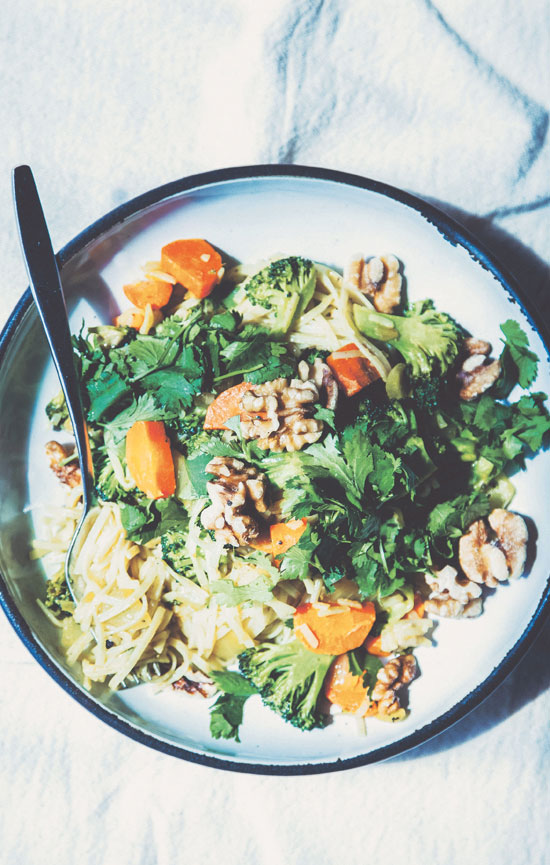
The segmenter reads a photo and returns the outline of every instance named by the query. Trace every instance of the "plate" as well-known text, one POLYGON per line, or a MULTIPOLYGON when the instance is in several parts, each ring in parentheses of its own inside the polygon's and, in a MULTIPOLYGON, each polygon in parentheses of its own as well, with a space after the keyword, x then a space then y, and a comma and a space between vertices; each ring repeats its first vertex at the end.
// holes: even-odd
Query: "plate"
MULTIPOLYGON (((422 674, 410 689, 410 716, 400 724, 369 723, 367 737, 359 735, 353 718, 340 718, 324 730, 302 733, 280 719, 252 698, 247 705, 240 743, 210 738, 206 702, 171 691, 158 694, 150 684, 116 693, 101 688, 91 695, 83 689, 76 670, 67 667, 56 641, 56 630, 38 608, 35 598, 44 591, 41 566, 28 560, 35 508, 55 494, 56 483, 45 465, 42 446, 50 437, 43 408, 58 386, 37 316, 28 291, 14 310, 0 338, 0 401, 3 417, 0 454, 0 596, 8 618, 34 657, 66 691, 102 720, 136 740, 178 757, 220 768, 259 773, 296 774, 331 771, 379 761, 418 745, 451 725, 480 703, 506 676, 528 648, 540 628, 549 604, 550 534, 539 531, 546 521, 547 490, 550 486, 550 452, 540 453, 516 479, 517 493, 513 508, 529 517, 539 529, 535 561, 529 574, 489 595, 481 618, 461 621, 439 621, 435 633, 437 647, 416 650, 422 674)), ((257 260, 277 252, 301 254, 339 268, 358 250, 366 254, 394 253, 404 264, 410 299, 429 297, 476 335, 499 345, 499 324, 509 317, 518 320, 540 360, 537 388, 550 394, 550 359, 540 326, 510 278, 465 230, 430 205, 406 193, 374 181, 325 170, 290 166, 258 166, 223 170, 190 177, 152 191, 120 207, 93 224, 61 250, 58 257, 73 330, 79 331, 83 318, 88 325, 109 321, 126 303, 120 287, 138 275, 143 262, 158 258, 161 246, 176 237, 205 236, 230 259, 257 260)))

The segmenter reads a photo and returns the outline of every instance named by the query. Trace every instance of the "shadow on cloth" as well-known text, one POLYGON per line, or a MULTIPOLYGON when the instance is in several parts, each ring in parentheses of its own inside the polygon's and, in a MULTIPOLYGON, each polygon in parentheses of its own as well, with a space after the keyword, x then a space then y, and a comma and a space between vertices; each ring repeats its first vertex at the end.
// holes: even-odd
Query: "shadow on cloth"
POLYGON ((486 216, 473 215, 437 199, 423 198, 446 213, 469 230, 475 238, 479 239, 488 250, 515 278, 524 296, 537 308, 550 331, 550 265, 545 262, 531 250, 496 224, 495 219, 511 215, 535 211, 549 202, 539 202, 506 211, 497 211, 486 216))
MULTIPOLYGON (((501 685, 479 706, 452 727, 429 741, 393 759, 398 761, 414 759, 446 750, 476 737, 509 717, 550 687, 550 666, 547 661, 550 654, 550 619, 524 658, 501 685)), ((493 224, 490 218, 484 218, 466 213, 439 201, 427 199, 469 229, 516 279, 523 293, 538 310, 550 329, 550 267, 528 248, 493 224)))

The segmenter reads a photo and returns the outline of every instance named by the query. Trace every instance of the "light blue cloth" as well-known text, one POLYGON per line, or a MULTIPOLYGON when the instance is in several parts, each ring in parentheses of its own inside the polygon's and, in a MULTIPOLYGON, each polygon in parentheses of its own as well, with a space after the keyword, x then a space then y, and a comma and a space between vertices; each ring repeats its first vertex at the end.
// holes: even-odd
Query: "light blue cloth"
MULTIPOLYGON (((1 44, 0 246, 5 269, 0 304, 2 322, 27 284, 12 215, 9 171, 23 161, 33 166, 56 248, 115 205, 155 186, 193 172, 229 165, 277 161, 313 164, 355 172, 406 188, 442 204, 477 232, 536 297, 547 295, 550 248, 549 36, 550 10, 545 0, 174 0, 115 3, 60 0, 19 0, 4 5, 1 44)), ((8 865, 180 865, 254 865, 360 863, 543 865, 549 861, 550 627, 510 678, 484 705, 439 738, 391 762, 324 777, 274 778, 230 774, 181 762, 131 742, 90 715, 48 678, 0 616, 0 767, 0 860, 8 865)))

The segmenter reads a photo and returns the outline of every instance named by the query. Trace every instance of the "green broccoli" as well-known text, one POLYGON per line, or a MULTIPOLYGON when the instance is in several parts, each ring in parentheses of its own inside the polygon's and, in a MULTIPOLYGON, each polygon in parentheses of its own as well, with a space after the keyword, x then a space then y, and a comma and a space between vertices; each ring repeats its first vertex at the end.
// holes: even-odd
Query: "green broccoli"
POLYGON ((165 423, 166 429, 176 445, 185 452, 194 451, 203 439, 198 437, 203 437, 205 441, 204 426, 205 409, 195 408, 184 416, 168 419, 165 423))
POLYGON ((242 674, 253 683, 258 690, 265 704, 290 723, 303 730, 326 726, 328 716, 322 712, 319 706, 322 687, 333 660, 333 656, 311 652, 296 639, 283 645, 265 643, 254 648, 245 650, 239 657, 239 664, 242 674))
POLYGON ((419 408, 431 414, 435 412, 439 405, 443 383, 443 379, 434 372, 432 374, 411 379, 411 391, 410 395, 419 408))
POLYGON ((62 617, 71 615, 74 609, 74 601, 66 581, 64 571, 60 575, 47 580, 46 591, 45 606, 58 616, 62 617))
POLYGON ((274 334, 283 335, 288 331, 294 321, 305 309, 314 294, 316 280, 316 270, 313 261, 300 257, 292 256, 274 261, 236 287, 226 300, 226 306, 235 306, 241 314, 245 323, 252 322, 257 323, 274 334))
POLYGON ((98 473, 97 472, 95 486, 96 492, 99 498, 104 501, 124 501, 128 498, 128 493, 120 484, 116 476, 112 465, 109 459, 107 459, 98 473))
POLYGON ((190 571, 193 572, 193 564, 189 556, 186 545, 186 535, 180 531, 174 530, 170 530, 161 535, 161 551, 163 560, 175 571, 184 576, 190 576, 190 571))
POLYGON ((447 314, 436 311, 431 301, 423 301, 411 305, 408 311, 403 315, 385 314, 358 304, 353 304, 353 313, 356 326, 366 337, 388 343, 397 349, 409 367, 412 379, 434 374, 443 375, 456 358, 462 341, 462 334, 455 322, 447 314))
POLYGON ((64 429, 70 431, 72 428, 64 395, 61 389, 58 394, 50 400, 46 406, 45 411, 53 429, 58 431, 64 429))

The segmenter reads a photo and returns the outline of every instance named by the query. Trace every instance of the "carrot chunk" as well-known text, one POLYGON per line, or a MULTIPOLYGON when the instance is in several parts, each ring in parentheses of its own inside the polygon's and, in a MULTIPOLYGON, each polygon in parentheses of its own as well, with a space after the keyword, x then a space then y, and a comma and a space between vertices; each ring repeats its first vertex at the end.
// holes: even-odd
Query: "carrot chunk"
POLYGON ((127 326, 139 330, 143 324, 144 320, 144 314, 143 310, 135 308, 128 308, 114 318, 113 323, 117 326, 127 326))
POLYGON ((297 543, 307 527, 307 518, 302 518, 283 523, 279 523, 272 525, 270 529, 272 546, 272 554, 275 556, 285 553, 288 549, 297 543))
POLYGON ((354 395, 380 377, 379 373, 366 357, 360 353, 356 344, 350 343, 327 356, 327 362, 342 388, 348 397, 354 395))
POLYGON ((194 296, 201 298, 207 297, 219 282, 223 273, 221 256, 205 239, 182 239, 171 242, 161 249, 161 269, 173 277, 194 296))
POLYGON ((171 297, 173 288, 171 283, 158 280, 147 280, 123 286, 124 293, 130 302, 140 309, 145 309, 148 303, 153 309, 159 309, 165 306, 169 301, 171 297))
POLYGON ((244 382, 227 389, 218 395, 208 408, 205 416, 204 429, 229 429, 226 425, 226 421, 235 416, 240 415, 241 411, 240 403, 243 394, 253 386, 249 383, 244 382))
POLYGON ((126 458, 129 472, 137 487, 148 497, 152 499, 166 498, 174 494, 176 486, 174 464, 169 441, 162 421, 138 421, 131 427, 126 436, 126 458))
POLYGON ((299 606, 294 613, 294 630, 297 636, 308 649, 316 653, 338 655, 359 647, 365 640, 374 623, 376 615, 373 602, 367 602, 359 607, 344 606, 339 604, 309 603, 299 606))
POLYGON ((381 644, 381 636, 380 635, 376 636, 368 636, 365 642, 365 647, 367 652, 372 655, 379 657, 388 657, 391 653, 383 650, 381 644))
POLYGON ((325 693, 328 701, 338 706, 345 712, 363 716, 369 711, 370 701, 363 683, 362 676, 355 675, 351 672, 347 653, 336 658, 325 683, 325 693))

